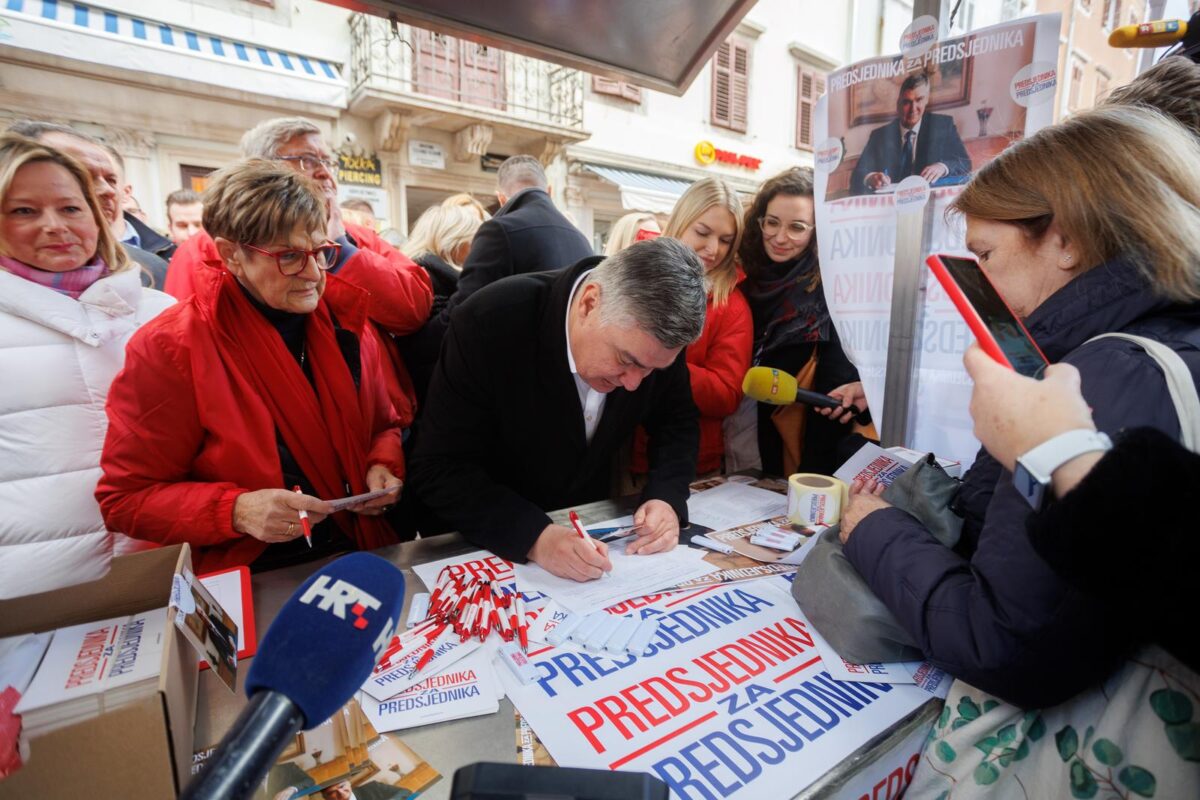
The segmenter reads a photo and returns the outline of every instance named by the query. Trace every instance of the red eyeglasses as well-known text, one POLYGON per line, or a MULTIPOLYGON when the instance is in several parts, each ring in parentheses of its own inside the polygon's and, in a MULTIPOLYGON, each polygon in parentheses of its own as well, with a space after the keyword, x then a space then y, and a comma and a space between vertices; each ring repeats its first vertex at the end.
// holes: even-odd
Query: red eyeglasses
POLYGON ((310 257, 314 260, 318 269, 324 271, 329 269, 336 264, 340 250, 340 245, 331 242, 314 249, 289 248, 273 252, 245 243, 239 245, 245 248, 274 259, 280 272, 285 276, 294 276, 304 271, 310 257))

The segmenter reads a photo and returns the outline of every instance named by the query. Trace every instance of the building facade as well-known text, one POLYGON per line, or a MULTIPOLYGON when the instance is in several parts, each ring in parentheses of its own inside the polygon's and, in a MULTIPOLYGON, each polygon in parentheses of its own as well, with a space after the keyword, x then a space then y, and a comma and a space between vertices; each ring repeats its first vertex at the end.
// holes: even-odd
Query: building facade
MULTIPOLYGON (((749 198, 764 179, 792 165, 812 163, 812 115, 829 71, 844 63, 897 50, 900 34, 912 19, 912 0, 759 0, 681 98, 410 26, 311 0, 8 0, 0 6, 0 124, 24 116, 73 124, 113 144, 125 157, 128 183, 153 225, 165 227, 164 198, 176 188, 202 188, 208 172, 236 158, 242 133, 265 118, 297 114, 317 122, 342 161, 342 194, 370 200, 382 225, 405 233, 422 211, 450 194, 468 192, 494 207, 495 168, 509 154, 534 154, 546 165, 555 198, 599 249, 613 220, 634 209, 665 215, 689 182, 708 175, 721 177, 749 198)), ((943 15, 951 35, 1029 13, 1063 10, 1062 112, 1089 104, 1105 90, 1132 77, 1136 59, 1101 43, 1111 24, 1142 18, 1146 0, 963 0, 949 25, 950 0, 943 0, 943 15)))

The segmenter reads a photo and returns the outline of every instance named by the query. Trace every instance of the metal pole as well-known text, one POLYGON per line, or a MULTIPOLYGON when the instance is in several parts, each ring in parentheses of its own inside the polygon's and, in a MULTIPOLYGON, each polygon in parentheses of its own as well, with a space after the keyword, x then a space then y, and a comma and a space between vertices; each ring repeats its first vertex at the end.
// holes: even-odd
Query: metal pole
MULTIPOLYGON (((921 256, 929 205, 923 213, 897 214, 892 297, 884 394, 884 410, 880 424, 880 433, 883 446, 907 446, 909 442, 912 399, 918 361, 917 357, 922 304, 921 288, 924 275, 921 256)), ((946 27, 943 5, 946 0, 914 0, 912 17, 932 16, 938 20, 940 35, 944 35, 946 27)))

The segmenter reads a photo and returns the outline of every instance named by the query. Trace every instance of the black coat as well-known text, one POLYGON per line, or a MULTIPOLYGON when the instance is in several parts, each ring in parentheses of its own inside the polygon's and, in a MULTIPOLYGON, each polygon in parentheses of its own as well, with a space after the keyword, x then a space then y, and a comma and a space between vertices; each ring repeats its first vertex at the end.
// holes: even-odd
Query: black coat
MULTIPOLYGON (((1066 582, 1037 554, 1025 530, 1032 509, 1012 485, 1012 476, 983 450, 965 479, 957 501, 965 520, 958 553, 940 544, 916 519, 894 508, 877 511, 861 520, 846 545, 845 554, 935 664, 965 682, 1021 707, 1049 707, 1065 700, 1108 675, 1137 641, 1137 632, 1113 623, 1119 618, 1121 597, 1088 595, 1066 582)), ((1113 338, 1083 344, 1100 333, 1121 331, 1156 339, 1176 349, 1200 382, 1200 304, 1176 305, 1156 295, 1132 265, 1118 260, 1089 270, 1046 300, 1025 322, 1030 333, 1050 361, 1071 363, 1080 371, 1083 395, 1092 408, 1097 428, 1112 435, 1124 428, 1153 427, 1174 438, 1181 432, 1162 371, 1137 345, 1113 338)), ((1127 517, 1114 517, 1109 524, 1129 530, 1128 547, 1154 547, 1154 531, 1139 530, 1141 521, 1132 510, 1127 517)))
POLYGON ((446 307, 437 317, 439 327, 444 331, 452 311, 478 290, 502 278, 512 275, 559 269, 594 255, 587 238, 558 211, 547 192, 537 189, 525 189, 513 196, 492 218, 481 225, 474 238, 455 291, 446 307))
POLYGON ((128 212, 124 212, 124 216, 127 222, 134 228, 138 235, 141 249, 153 254, 167 262, 171 259, 177 248, 176 244, 148 226, 139 219, 128 212))
POLYGON ((1194 633, 1195 567, 1200 561, 1200 538, 1196 535, 1194 511, 1181 488, 1200 486, 1200 454, 1192 453, 1174 439, 1153 428, 1139 428, 1116 438, 1114 449, 1104 456, 1078 485, 1063 498, 1029 519, 1027 529, 1035 549, 1065 580, 1097 598, 1112 596, 1118 600, 1116 628, 1144 632, 1144 640, 1156 641, 1191 668, 1200 672, 1200 643, 1194 633), (1141 541, 1130 540, 1134 529, 1147 538, 1141 541), (1113 524, 1128 519, 1130 524, 1113 524))
POLYGON ((395 338, 412 382, 417 401, 418 414, 422 414, 433 369, 437 361, 444 331, 437 323, 438 314, 446 305, 456 288, 460 272, 435 255, 428 252, 413 260, 429 274, 433 286, 434 296, 430 319, 417 331, 409 335, 395 338))
POLYGON ((649 433, 650 472, 641 500, 660 499, 670 504, 686 525, 686 502, 699 448, 698 412, 693 402, 684 349, 669 368, 651 373, 633 393, 620 388, 609 393, 591 445, 587 444, 576 384, 568 366, 565 325, 570 293, 577 277, 602 259, 592 256, 567 269, 508 278, 483 289, 455 311, 430 385, 425 411, 417 423, 415 448, 409 465, 409 491, 449 529, 459 530, 473 543, 514 561, 524 561, 537 536, 552 522, 545 512, 610 497, 611 459, 640 423, 649 433))
MULTIPOLYGON (((948 166, 948 177, 968 175, 973 167, 951 116, 925 112, 920 125, 911 175, 916 174, 931 164, 940 162, 948 166)), ((864 182, 869 173, 887 171, 893 184, 900 182, 907 175, 901 175, 902 141, 899 119, 871 131, 866 147, 852 172, 851 191, 855 194, 870 193, 864 182)))

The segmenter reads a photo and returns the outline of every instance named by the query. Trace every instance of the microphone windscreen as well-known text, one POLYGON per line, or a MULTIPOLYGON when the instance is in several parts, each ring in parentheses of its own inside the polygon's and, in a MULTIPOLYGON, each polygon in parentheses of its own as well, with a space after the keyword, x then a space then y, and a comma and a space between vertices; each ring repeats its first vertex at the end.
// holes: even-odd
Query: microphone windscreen
POLYGON ((405 581, 400 569, 384 559, 367 553, 353 553, 332 562, 307 579, 286 602, 266 632, 251 663, 245 686, 248 697, 262 690, 275 690, 293 701, 305 715, 305 729, 311 729, 331 717, 366 681, 398 626, 405 596, 405 581))
POLYGON ((774 368, 758 366, 750 368, 745 375, 742 387, 745 395, 757 401, 777 405, 787 405, 796 401, 797 383, 795 376, 774 368))

